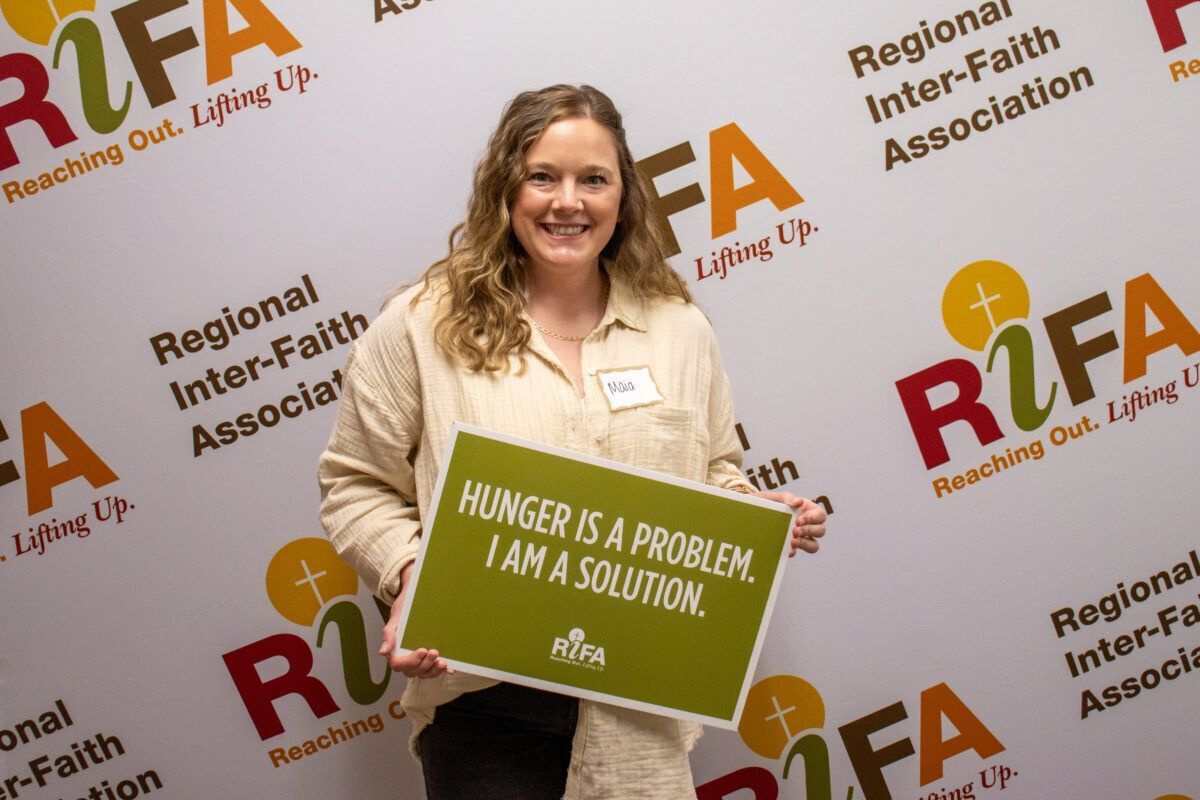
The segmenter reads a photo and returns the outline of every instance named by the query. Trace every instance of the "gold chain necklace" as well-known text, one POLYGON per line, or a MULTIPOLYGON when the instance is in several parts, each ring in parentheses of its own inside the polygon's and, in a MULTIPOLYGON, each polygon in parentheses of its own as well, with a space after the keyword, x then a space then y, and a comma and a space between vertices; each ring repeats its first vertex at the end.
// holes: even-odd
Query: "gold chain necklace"
POLYGON ((587 334, 583 336, 568 336, 560 334, 545 328, 530 317, 531 322, 541 333, 559 340, 571 342, 581 342, 586 338, 587 334))
MULTIPOLYGON (((575 342, 581 342, 593 331, 590 331, 582 336, 570 336, 557 333, 546 328, 541 325, 529 315, 529 318, 537 330, 546 335, 562 341, 575 342)), ((602 306, 606 311, 608 298, 608 289, 606 286, 602 300, 602 306)))

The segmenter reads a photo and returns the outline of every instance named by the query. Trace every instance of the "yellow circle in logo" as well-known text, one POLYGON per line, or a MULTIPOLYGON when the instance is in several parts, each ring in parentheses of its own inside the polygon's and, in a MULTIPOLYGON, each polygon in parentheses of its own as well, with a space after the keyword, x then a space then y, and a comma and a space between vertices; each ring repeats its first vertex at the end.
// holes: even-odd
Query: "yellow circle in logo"
POLYGON ((358 578, 352 569, 340 559, 327 540, 320 538, 301 538, 288 543, 275 554, 266 570, 266 588, 271 604, 286 619, 301 626, 311 626, 321 608, 330 600, 339 596, 357 594, 358 578))
POLYGON ((1154 800, 1193 800, 1189 797, 1181 794, 1170 794, 1168 795, 1162 795, 1154 800))
POLYGON ((54 0, 53 9, 47 0, 18 0, 17 2, 0 0, 0 10, 14 32, 31 42, 43 45, 49 44, 59 20, 79 11, 95 11, 95 0, 54 0))
POLYGON ((995 330, 1009 320, 1027 318, 1030 306, 1030 298, 1025 282, 1015 269, 999 261, 983 260, 974 262, 960 269, 949 281, 942 297, 942 316, 948 331, 955 340, 971 350, 982 351, 995 330))
POLYGON ((821 696, 811 684, 793 675, 777 675, 766 678, 754 685, 748 693, 738 730, 743 741, 755 754, 772 759, 779 758, 794 737, 805 730, 823 727, 825 719, 825 708, 821 696))

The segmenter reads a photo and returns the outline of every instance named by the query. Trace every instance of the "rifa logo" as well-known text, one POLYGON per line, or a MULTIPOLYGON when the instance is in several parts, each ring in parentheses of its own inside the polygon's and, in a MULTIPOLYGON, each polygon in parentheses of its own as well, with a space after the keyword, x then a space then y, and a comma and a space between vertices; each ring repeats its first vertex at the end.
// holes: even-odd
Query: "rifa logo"
MULTIPOLYGON (((805 202, 800 194, 735 121, 709 132, 709 198, 712 241, 737 231, 739 211, 763 201, 770 201, 777 211, 784 211, 805 202), (737 185, 737 167, 749 177, 747 182, 737 185)), ((691 142, 686 141, 640 160, 637 164, 651 191, 668 256, 680 254, 681 248, 670 220, 672 215, 707 202, 700 184, 694 182, 660 196, 654 180, 697 161, 691 142)), ((731 269, 749 262, 772 260, 776 249, 788 246, 803 247, 811 234, 819 230, 808 221, 795 216, 776 225, 774 230, 743 245, 739 240, 694 259, 697 281, 713 277, 724 280, 731 269)))
MULTIPOLYGON (((51 48, 47 55, 52 69, 59 70, 68 43, 76 60, 81 109, 85 124, 98 134, 108 134, 121 127, 130 109, 133 95, 133 81, 126 81, 122 97, 110 97, 108 75, 109 57, 100 29, 93 18, 95 0, 0 0, 0 10, 11 29, 30 43, 51 48)), ((177 99, 166 67, 167 61, 201 46, 194 28, 171 22, 170 14, 188 5, 188 0, 136 0, 110 12, 140 86, 152 109, 177 99)), ((278 57, 302 47, 299 41, 260 0, 202 0, 204 51, 207 85, 232 77, 234 56, 263 45, 278 57), (245 27, 230 31, 230 6, 244 19, 245 27)), ((0 171, 21 163, 8 130, 21 122, 35 122, 53 149, 61 148, 79 138, 62 108, 47 99, 51 75, 41 60, 25 52, 16 52, 0 56, 0 84, 15 80, 20 86, 15 98, 0 106, 0 171)), ((146 133, 147 138, 173 136, 179 132, 167 123, 155 133, 146 133)), ((13 86, 4 95, 13 96, 13 86)))
MULTIPOLYGON (((722 800, 736 796, 748 800, 777 800, 781 780, 787 781, 798 757, 804 769, 805 800, 832 800, 834 782, 832 778, 828 743, 821 732, 826 720, 825 702, 814 686, 797 676, 775 675, 758 682, 748 693, 738 731, 749 750, 767 759, 783 759, 781 779, 765 768, 751 765, 696 787, 697 800, 722 800)), ((921 788, 944 780, 947 761, 971 753, 983 761, 1003 752, 1006 748, 946 683, 940 683, 921 692, 919 703, 919 751, 917 775, 921 788), (943 739, 943 719, 951 723, 957 734, 943 739)), ((876 747, 870 739, 909 717, 903 701, 899 701, 838 727, 841 741, 865 800, 891 800, 893 793, 883 769, 902 764, 918 753, 918 747, 907 737, 876 747)), ((972 764, 972 779, 948 789, 940 787, 917 800, 972 800, 977 780, 981 788, 1005 789, 1018 773, 1010 767, 992 763, 976 773, 972 764)), ((847 786, 845 798, 853 800, 855 785, 847 786)), ((956 768, 965 762, 955 761, 956 768)))
MULTIPOLYGON (((21 411, 21 438, 25 476, 14 459, 0 461, 0 487, 17 483, 24 477, 28 519, 20 526, 24 528, 0 541, 0 563, 9 561, 6 549, 14 559, 24 559, 21 563, 59 552, 64 545, 84 541, 103 526, 121 526, 137 507, 125 497, 108 494, 89 503, 64 510, 60 502, 56 508, 55 489, 82 478, 93 488, 108 486, 118 480, 118 476, 92 446, 47 402, 40 402, 21 411), (42 513, 40 520, 32 518, 42 513)), ((9 432, 0 420, 0 448, 9 440, 9 432)))
MULTIPOLYGON (((100 488, 118 480, 118 476, 102 458, 48 402, 41 402, 20 411, 21 433, 27 513, 31 517, 54 506, 53 492, 56 488, 80 478, 85 480, 94 488, 100 488), (50 443, 62 454, 62 459, 50 464, 50 443)), ((14 459, 0 461, 0 487, 15 483, 23 477, 14 459)), ((9 440, 9 433, 0 420, 0 446, 9 440)))
POLYGON ((1169 52, 1188 43, 1179 16, 1180 10, 1200 0, 1147 0, 1147 4, 1151 18, 1155 26, 1164 53, 1169 52))
MULTIPOLYGON (((331 640, 329 628, 336 628, 342 671, 340 678, 352 702, 362 707, 378 702, 388 687, 392 671, 384 668, 378 681, 371 674, 371 663, 379 660, 368 640, 363 610, 357 602, 358 577, 324 538, 302 538, 287 543, 274 556, 266 570, 266 592, 271 605, 287 621, 315 635, 315 648, 322 648, 331 640)), ((278 632, 223 654, 222 659, 260 739, 267 740, 286 732, 275 703, 289 697, 302 699, 317 720, 342 711, 326 684, 331 679, 315 676, 314 646, 297 633, 278 632), (275 659, 282 660, 260 673, 260 665, 275 659), (276 676, 264 680, 263 673, 276 676)), ((358 723, 331 727, 329 733, 305 743, 299 750, 321 750, 340 743, 336 731, 349 730, 352 737, 358 723)), ((276 767, 288 762, 289 752, 282 748, 267 753, 276 767)), ((383 724, 377 715, 358 721, 375 733, 383 724)), ((398 700, 390 703, 387 710, 393 720, 405 717, 398 700)), ((288 708, 296 708, 295 701, 288 699, 288 708)))
MULTIPOLYGON (((948 332, 963 347, 987 357, 985 367, 965 358, 949 358, 896 381, 895 385, 927 471, 951 461, 942 429, 964 422, 982 447, 1007 437, 994 410, 981 400, 984 373, 991 374, 1006 360, 1009 395, 1008 417, 1018 431, 1033 432, 1045 425, 1060 395, 1058 381, 1038 387, 1035 372, 1035 339, 1028 321, 1031 304, 1027 283, 1015 269, 999 261, 985 260, 966 265, 951 278, 942 296, 942 316, 948 332), (930 394, 935 392, 947 400, 935 403, 930 394)), ((1200 351, 1200 333, 1151 273, 1129 279, 1124 286, 1123 345, 1113 329, 1080 340, 1079 328, 1095 331, 1095 321, 1114 310, 1109 291, 1096 293, 1043 317, 1042 324, 1069 403, 1075 408, 1096 398, 1090 371, 1094 361, 1112 369, 1110 354, 1121 352, 1122 383, 1126 385, 1145 378, 1152 357, 1175 348, 1185 357, 1200 351), (1147 331, 1150 316, 1157 320, 1158 330, 1147 331)), ((1100 429, 1099 419, 1111 422, 1136 420, 1138 412, 1157 402, 1172 404, 1178 399, 1174 379, 1159 386, 1137 388, 1105 404, 1103 415, 1092 413, 1050 430, 1050 444, 1059 446, 1100 429)), ((1046 452, 1041 438, 1007 448, 967 473, 933 481, 934 492, 941 497, 999 473, 1027 459, 1039 460, 1046 452)), ((1183 370, 1184 385, 1191 387, 1200 379, 1200 366, 1183 370)), ((1154 363, 1168 364, 1165 354, 1154 363)))
POLYGON ((555 637, 551 649, 550 660, 573 664, 595 670, 602 671, 606 665, 604 648, 585 641, 586 635, 583 629, 576 627, 571 630, 566 638, 560 637, 555 637))
MULTIPOLYGON (((1163 53, 1170 53, 1188 44, 1181 13, 1187 9, 1183 15, 1191 24, 1192 32, 1196 35, 1200 35, 1200 8, 1187 8, 1199 0, 1147 0, 1147 4, 1163 53)), ((1193 50, 1193 57, 1188 58, 1188 54, 1168 64, 1172 81, 1177 83, 1193 77, 1200 76, 1200 58, 1195 58, 1193 50)))

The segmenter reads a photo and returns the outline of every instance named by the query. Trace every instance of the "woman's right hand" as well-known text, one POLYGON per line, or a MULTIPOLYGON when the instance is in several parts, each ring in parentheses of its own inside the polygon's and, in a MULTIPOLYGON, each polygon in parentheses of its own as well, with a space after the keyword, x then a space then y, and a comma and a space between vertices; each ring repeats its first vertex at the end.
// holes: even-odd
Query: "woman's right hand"
POLYGON ((379 652, 387 657, 389 665, 392 670, 401 672, 409 678, 435 678, 445 673, 453 674, 454 670, 450 668, 445 660, 440 657, 438 651, 434 649, 419 648, 407 654, 399 655, 395 654, 396 634, 408 590, 409 580, 414 564, 410 563, 404 567, 401 573, 401 590, 392 606, 389 619, 383 629, 382 642, 379 652))

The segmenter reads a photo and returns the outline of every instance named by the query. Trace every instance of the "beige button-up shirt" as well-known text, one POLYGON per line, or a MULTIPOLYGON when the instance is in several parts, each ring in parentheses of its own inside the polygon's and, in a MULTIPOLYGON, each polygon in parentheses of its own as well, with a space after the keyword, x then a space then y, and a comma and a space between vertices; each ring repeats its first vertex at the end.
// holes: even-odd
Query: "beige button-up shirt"
MULTIPOLYGON (((450 426, 456 421, 725 488, 751 490, 740 470, 742 453, 736 433, 729 386, 710 324, 696 307, 674 298, 641 302, 614 280, 603 319, 582 343, 583 396, 539 334, 534 332, 522 368, 516 355, 508 373, 471 372, 447 355, 432 339, 438 303, 428 294, 413 306, 416 286, 396 298, 353 346, 345 368, 340 411, 327 448, 320 461, 321 517, 334 547, 380 597, 391 602, 399 591, 399 573, 415 557, 450 426), (648 366, 663 403, 612 411, 597 374, 606 370, 648 366)), ((695 798, 687 754, 701 733, 697 724, 581 700, 565 798, 695 798)), ((401 703, 414 721, 413 740, 434 719, 436 707, 466 692, 493 686, 494 680, 458 673, 409 681, 401 703)))

